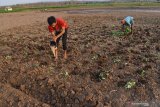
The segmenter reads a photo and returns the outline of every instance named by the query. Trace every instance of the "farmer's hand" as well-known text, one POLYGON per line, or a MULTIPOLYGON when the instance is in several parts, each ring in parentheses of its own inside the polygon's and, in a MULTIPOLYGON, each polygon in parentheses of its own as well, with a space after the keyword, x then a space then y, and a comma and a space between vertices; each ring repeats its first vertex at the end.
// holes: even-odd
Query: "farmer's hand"
POLYGON ((53 39, 56 43, 57 37, 56 36, 53 36, 53 39))

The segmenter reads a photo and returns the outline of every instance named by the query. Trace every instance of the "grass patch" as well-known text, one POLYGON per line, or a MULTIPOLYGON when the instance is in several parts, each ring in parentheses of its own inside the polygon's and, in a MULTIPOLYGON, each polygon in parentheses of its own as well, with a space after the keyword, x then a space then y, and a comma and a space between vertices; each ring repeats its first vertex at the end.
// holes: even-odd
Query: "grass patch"
POLYGON ((118 30, 112 30, 111 33, 112 36, 123 36, 127 35, 131 33, 131 29, 129 27, 125 27, 124 31, 118 30))
POLYGON ((39 10, 52 9, 70 9, 85 8, 89 8, 94 7, 92 8, 109 7, 138 7, 136 6, 141 7, 141 6, 144 7, 158 7, 160 6, 160 2, 121 2, 123 3, 115 2, 91 2, 87 3, 73 4, 68 4, 60 6, 41 6, 28 8, 18 7, 13 8, 13 11, 6 11, 2 8, 0 9, 0 13, 18 12, 25 11, 39 10))
POLYGON ((122 36, 126 34, 122 31, 120 30, 115 31, 117 30, 112 30, 111 32, 112 36, 122 36))
POLYGON ((125 86, 126 89, 130 89, 136 86, 136 82, 132 80, 130 81, 128 81, 125 86))

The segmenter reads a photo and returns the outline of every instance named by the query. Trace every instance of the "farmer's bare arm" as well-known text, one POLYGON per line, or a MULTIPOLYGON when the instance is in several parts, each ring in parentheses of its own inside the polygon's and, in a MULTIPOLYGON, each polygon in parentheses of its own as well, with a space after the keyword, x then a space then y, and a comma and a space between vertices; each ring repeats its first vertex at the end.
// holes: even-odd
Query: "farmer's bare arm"
POLYGON ((57 42, 56 41, 56 37, 55 32, 51 32, 51 34, 53 41, 57 42))
POLYGON ((62 29, 61 33, 56 36, 58 38, 62 36, 65 32, 65 28, 62 28, 62 29))

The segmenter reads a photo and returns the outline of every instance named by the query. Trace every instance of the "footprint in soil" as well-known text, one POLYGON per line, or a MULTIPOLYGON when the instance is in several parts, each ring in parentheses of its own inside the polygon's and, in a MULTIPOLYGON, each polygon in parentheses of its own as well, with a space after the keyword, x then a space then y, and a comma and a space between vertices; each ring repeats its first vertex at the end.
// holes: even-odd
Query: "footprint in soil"
POLYGON ((160 51, 160 45, 157 45, 156 47, 156 51, 160 51))
POLYGON ((138 85, 147 84, 148 83, 146 79, 142 78, 141 78, 139 79, 138 80, 138 85))
POLYGON ((150 36, 150 34, 149 29, 145 29, 144 32, 145 30, 146 36, 150 36))
POLYGON ((48 65, 48 63, 44 61, 40 63, 40 66, 44 66, 48 65))
POLYGON ((100 72, 92 72, 90 73, 91 81, 98 82, 102 81, 100 80, 99 77, 100 72))
POLYGON ((125 81, 119 81, 117 84, 118 87, 124 87, 126 83, 125 81))
POLYGON ((79 67, 74 67, 74 70, 70 73, 73 75, 79 75, 80 73, 79 69, 77 68, 79 67))
POLYGON ((1 86, 0 89, 0 93, 4 92, 3 88, 1 86))
POLYGON ((44 50, 46 49, 42 46, 37 46, 37 48, 39 51, 44 50))
POLYGON ((125 68, 125 64, 120 63, 118 67, 118 69, 124 69, 125 68))
POLYGON ((71 75, 78 75, 79 73, 74 70, 71 72, 71 75))

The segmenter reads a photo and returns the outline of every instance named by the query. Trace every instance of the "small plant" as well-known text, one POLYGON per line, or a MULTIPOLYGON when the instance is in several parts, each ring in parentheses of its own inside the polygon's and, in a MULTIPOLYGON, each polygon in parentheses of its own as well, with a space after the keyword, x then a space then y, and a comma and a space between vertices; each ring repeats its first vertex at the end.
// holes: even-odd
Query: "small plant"
POLYGON ((142 60, 145 62, 149 62, 149 58, 143 58, 142 60))
POLYGON ((118 31, 112 30, 111 32, 112 36, 123 36, 125 33, 119 30, 118 31))
POLYGON ((134 81, 128 81, 125 86, 126 89, 130 89, 134 87, 136 84, 136 82, 134 81))
POLYGON ((105 71, 104 73, 103 71, 99 73, 99 80, 104 80, 108 77, 109 73, 105 71))
POLYGON ((113 23, 112 28, 115 28, 115 25, 113 23))
POLYGON ((120 59, 116 59, 112 62, 117 63, 121 62, 121 60, 120 59))
POLYGON ((97 54, 95 54, 92 58, 92 60, 94 60, 98 59, 99 55, 97 54))
POLYGON ((97 59, 97 56, 93 56, 92 59, 93 60, 97 59))
POLYGON ((28 54, 27 52, 24 52, 24 57, 27 58, 28 54))
POLYGON ((142 77, 144 77, 146 73, 146 71, 144 70, 138 70, 137 73, 142 77))
POLYGON ((128 27, 126 27, 125 32, 127 34, 131 32, 131 29, 128 27))
POLYGON ((143 78, 146 72, 145 71, 145 70, 142 70, 140 74, 143 78))
POLYGON ((64 71, 60 74, 65 78, 67 78, 69 75, 70 74, 66 71, 64 71))
POLYGON ((12 59, 12 56, 8 55, 4 57, 6 58, 5 59, 9 60, 12 59))
POLYGON ((111 32, 112 36, 123 36, 128 34, 132 31, 131 30, 129 27, 125 27, 124 31, 119 30, 115 31, 117 30, 112 30, 111 32))

